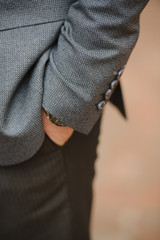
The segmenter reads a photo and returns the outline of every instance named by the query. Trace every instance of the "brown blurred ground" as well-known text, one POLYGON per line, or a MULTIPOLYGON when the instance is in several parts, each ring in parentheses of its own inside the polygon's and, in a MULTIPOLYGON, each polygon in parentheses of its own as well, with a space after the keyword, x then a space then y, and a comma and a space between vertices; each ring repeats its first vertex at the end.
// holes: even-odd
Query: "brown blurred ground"
POLYGON ((141 30, 140 37, 128 63, 121 80, 123 93, 129 121, 125 121, 113 105, 109 103, 105 108, 101 129, 100 142, 98 149, 98 157, 96 165, 96 175, 94 183, 94 197, 91 229, 93 240, 160 240, 160 0, 152 0, 147 6, 141 16, 141 30))

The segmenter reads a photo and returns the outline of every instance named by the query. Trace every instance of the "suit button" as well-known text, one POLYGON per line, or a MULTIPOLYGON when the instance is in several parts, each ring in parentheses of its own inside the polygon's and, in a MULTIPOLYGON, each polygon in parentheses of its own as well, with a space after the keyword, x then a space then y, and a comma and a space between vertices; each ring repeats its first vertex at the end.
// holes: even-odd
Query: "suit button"
POLYGON ((113 80, 111 83, 111 90, 113 91, 116 87, 118 84, 118 80, 113 80))
POLYGON ((122 75, 124 71, 125 66, 124 66, 118 71, 117 76, 117 77, 119 80, 122 75))
POLYGON ((109 100, 110 96, 111 98, 112 91, 113 90, 109 89, 105 92, 105 99, 108 100, 109 100))
POLYGON ((106 104, 104 100, 103 100, 101 101, 100 101, 97 105, 98 110, 102 110, 104 108, 105 104, 106 104))

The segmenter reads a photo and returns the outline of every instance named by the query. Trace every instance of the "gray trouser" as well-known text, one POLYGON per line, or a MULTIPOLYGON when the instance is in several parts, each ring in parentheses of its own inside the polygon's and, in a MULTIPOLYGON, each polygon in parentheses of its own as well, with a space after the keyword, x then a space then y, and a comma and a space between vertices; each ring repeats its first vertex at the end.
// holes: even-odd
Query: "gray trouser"
POLYGON ((46 136, 43 144, 37 153, 30 159, 22 163, 11 166, 0 167, 0 240, 89 240, 89 227, 92 199, 92 183, 94 175, 94 164, 96 157, 96 148, 98 141, 99 130, 101 118, 100 118, 88 136, 75 131, 67 143, 62 147, 58 146, 46 136))

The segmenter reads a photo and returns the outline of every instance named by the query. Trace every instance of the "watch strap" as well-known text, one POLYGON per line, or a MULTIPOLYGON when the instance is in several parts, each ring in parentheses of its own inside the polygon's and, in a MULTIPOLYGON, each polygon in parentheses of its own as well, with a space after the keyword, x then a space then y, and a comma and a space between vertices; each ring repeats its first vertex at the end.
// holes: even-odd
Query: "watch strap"
POLYGON ((67 126, 65 124, 58 119, 48 112, 43 108, 46 114, 48 119, 53 123, 58 126, 62 126, 61 127, 67 126))

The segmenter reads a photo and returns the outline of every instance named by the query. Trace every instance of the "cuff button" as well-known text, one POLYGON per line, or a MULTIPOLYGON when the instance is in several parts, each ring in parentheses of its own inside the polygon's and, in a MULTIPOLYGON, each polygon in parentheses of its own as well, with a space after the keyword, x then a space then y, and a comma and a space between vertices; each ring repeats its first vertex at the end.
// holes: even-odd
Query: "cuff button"
POLYGON ((118 80, 113 80, 111 83, 111 89, 114 90, 118 84, 118 80))
POLYGON ((104 108, 105 104, 106 104, 104 100, 100 101, 97 105, 97 109, 99 110, 102 110, 104 108))
POLYGON ((123 72, 124 72, 125 66, 124 66, 118 71, 117 75, 118 79, 122 76, 123 72))
POLYGON ((109 89, 105 92, 105 99, 108 100, 109 100, 110 96, 111 98, 112 91, 113 90, 109 89))

